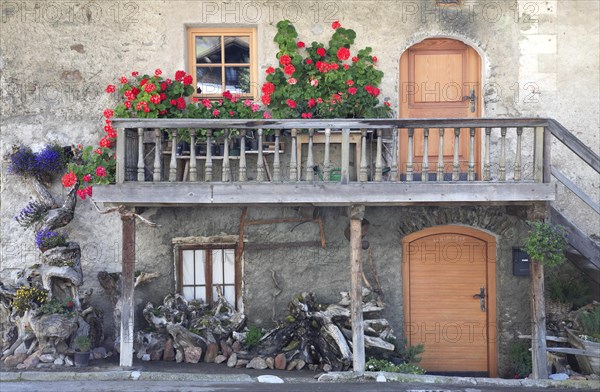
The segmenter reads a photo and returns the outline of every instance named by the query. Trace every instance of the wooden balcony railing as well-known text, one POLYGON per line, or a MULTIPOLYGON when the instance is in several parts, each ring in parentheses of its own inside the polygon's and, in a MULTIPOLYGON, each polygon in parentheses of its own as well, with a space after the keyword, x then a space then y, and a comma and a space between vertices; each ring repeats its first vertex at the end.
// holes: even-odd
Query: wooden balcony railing
POLYGON ((238 202, 267 203, 318 203, 323 194, 334 189, 344 195, 338 199, 330 198, 324 204, 341 202, 406 203, 416 200, 435 202, 453 192, 463 192, 449 201, 546 201, 554 199, 555 191, 550 185, 552 176, 562 181, 561 173, 551 165, 551 147, 553 139, 563 143, 597 171, 600 166, 597 155, 557 122, 551 119, 537 118, 412 119, 252 120, 170 119, 113 119, 113 126, 119 129, 117 141, 117 186, 111 191, 102 186, 94 195, 98 201, 131 204, 161 204, 160 198, 171 192, 174 196, 162 205, 206 203, 206 198, 226 204, 238 202), (183 132, 188 135, 190 144, 195 147, 184 153, 177 148, 183 132), (409 192, 430 192, 437 195, 412 198, 409 192), (272 193, 270 197, 248 197, 247 192, 272 193), (220 155, 215 155, 215 145, 221 142, 227 140, 220 155), (147 195, 152 185, 157 196, 151 200, 147 195), (257 148, 248 151, 249 138, 257 148), (266 133, 273 136, 273 141, 265 142, 266 133), (238 199, 226 196, 238 191, 238 199), (234 155, 231 145, 240 146, 234 155), (166 188, 160 185, 176 185, 166 188))
POLYGON ((452 181, 541 182, 549 178, 549 161, 545 163, 544 152, 549 152, 548 120, 536 118, 518 119, 418 119, 378 120, 270 120, 259 121, 239 120, 166 119, 114 119, 113 126, 122 128, 117 141, 117 184, 130 181, 145 182, 182 181, 199 182, 306 182, 338 180, 342 184, 353 182, 375 182, 452 181), (233 138, 239 147, 239 155, 231 156, 230 143, 224 143, 223 156, 214 156, 214 147, 218 141, 214 133, 221 131, 229 141, 229 132, 238 131, 240 135, 233 138), (330 176, 336 164, 332 163, 332 137, 341 142, 339 176, 330 176), (177 147, 182 129, 187 129, 191 146, 200 145, 185 154, 178 152, 177 147), (325 145, 320 160, 316 161, 314 149, 317 136, 325 145), (259 149, 251 152, 246 150, 247 138, 251 133, 259 149), (264 146, 265 133, 269 131, 274 134, 274 141, 266 152, 264 146), (308 144, 305 161, 300 161, 300 138, 308 144), (201 140, 197 135, 200 128, 206 136, 201 140), (429 153, 434 147, 438 147, 436 157, 429 153), (167 141, 163 135, 168 129, 171 140, 167 141), (249 156, 256 157, 249 168, 249 156), (289 149, 284 154, 283 144, 289 149), (354 167, 354 174, 350 169, 352 162, 354 167), (266 159, 267 153, 273 159, 266 159))

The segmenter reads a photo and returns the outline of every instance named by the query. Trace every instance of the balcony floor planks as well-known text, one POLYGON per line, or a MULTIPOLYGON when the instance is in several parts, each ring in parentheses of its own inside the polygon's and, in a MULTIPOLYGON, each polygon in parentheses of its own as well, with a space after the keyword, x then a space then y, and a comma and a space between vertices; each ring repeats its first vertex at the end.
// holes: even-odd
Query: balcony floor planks
POLYGON ((389 183, 354 183, 346 184, 317 182, 313 183, 302 182, 292 183, 257 183, 253 182, 239 183, 205 183, 175 182, 147 183, 130 182, 116 185, 94 185, 94 201, 116 205, 145 206, 230 205, 326 205, 336 206, 358 204, 373 206, 388 206, 446 204, 529 204, 537 202, 554 201, 556 192, 554 184, 542 183, 502 183, 494 182, 454 183, 416 182, 389 183))

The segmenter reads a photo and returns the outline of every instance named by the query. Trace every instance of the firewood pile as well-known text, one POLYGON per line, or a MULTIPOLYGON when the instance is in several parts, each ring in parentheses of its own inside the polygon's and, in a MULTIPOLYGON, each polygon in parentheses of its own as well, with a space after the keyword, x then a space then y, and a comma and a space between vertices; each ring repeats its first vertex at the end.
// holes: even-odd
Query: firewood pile
MULTIPOLYGON (((288 306, 288 316, 275 327, 267 332, 256 342, 250 345, 246 316, 235 310, 221 295, 212 307, 197 301, 187 301, 178 294, 166 296, 162 305, 156 307, 149 302, 142 313, 151 327, 149 331, 140 331, 136 334, 135 349, 137 357, 143 360, 159 360, 197 363, 201 361, 207 362, 226 363, 228 367, 289 370, 308 368, 313 371, 348 370, 352 363, 352 329, 350 321, 349 294, 343 291, 341 301, 337 304, 320 304, 314 293, 303 293, 295 296, 288 306)), ((379 316, 384 304, 367 289, 363 290, 363 306, 366 355, 377 355, 394 352, 394 345, 388 342, 395 338, 388 321, 379 316)))

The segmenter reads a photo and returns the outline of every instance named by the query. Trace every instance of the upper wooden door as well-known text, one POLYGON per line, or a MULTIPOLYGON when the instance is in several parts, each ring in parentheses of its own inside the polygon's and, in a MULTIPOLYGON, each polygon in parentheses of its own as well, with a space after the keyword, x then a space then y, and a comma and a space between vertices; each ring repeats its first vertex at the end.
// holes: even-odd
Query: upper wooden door
POLYGON ((403 241, 403 294, 405 325, 405 336, 410 345, 424 344, 424 351, 420 365, 430 372, 496 376, 496 308, 495 261, 496 245, 494 237, 478 230, 461 226, 442 226, 423 230, 405 237, 403 241))
MULTIPOLYGON (((450 39, 435 38, 425 40, 413 46, 403 53, 400 60, 400 118, 446 118, 479 117, 481 112, 480 107, 480 94, 481 62, 478 53, 471 47, 459 41, 450 39)), ((439 128, 429 129, 428 158, 430 173, 435 173, 438 160, 439 144, 439 128)), ((444 134, 444 144, 443 149, 445 173, 451 173, 454 151, 454 129, 445 129, 444 134)), ((416 164, 414 169, 415 173, 420 173, 424 155, 423 129, 415 129, 413 162, 416 164)), ((462 129, 460 136, 459 150, 460 172, 466 173, 468 165, 469 132, 462 129)), ((406 171, 408 136, 404 130, 400 135, 399 166, 402 172, 406 171)), ((475 160, 479 162, 479 143, 475 143, 475 160)), ((476 173, 478 173, 478 162, 476 162, 476 173)), ((477 134, 475 140, 480 140, 477 134)))

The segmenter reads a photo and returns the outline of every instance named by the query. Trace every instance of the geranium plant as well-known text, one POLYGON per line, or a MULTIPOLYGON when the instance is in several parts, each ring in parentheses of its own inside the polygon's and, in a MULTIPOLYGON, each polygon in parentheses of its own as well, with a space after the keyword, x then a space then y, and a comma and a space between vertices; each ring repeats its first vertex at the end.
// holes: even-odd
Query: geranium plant
POLYGON ((132 72, 130 77, 123 76, 119 78, 119 87, 111 84, 106 87, 106 94, 119 94, 119 102, 113 109, 108 108, 103 111, 105 135, 101 139, 98 146, 78 146, 75 150, 75 157, 74 162, 68 165, 68 172, 62 177, 62 185, 68 188, 78 185, 77 195, 82 199, 92 195, 92 184, 109 184, 115 181, 116 159, 114 149, 117 133, 112 124, 112 117, 127 118, 156 118, 167 117, 172 118, 183 117, 188 105, 186 98, 194 93, 192 76, 181 70, 176 72, 173 80, 162 78, 162 69, 156 69, 152 76, 147 74, 140 75, 137 71, 132 72))
POLYGON ((337 20, 331 26, 334 32, 328 44, 313 41, 308 47, 303 41, 299 41, 297 31, 290 21, 284 20, 277 24, 278 31, 274 39, 279 46, 277 67, 268 67, 266 81, 261 87, 262 95, 261 100, 275 118, 368 118, 389 117, 391 113, 390 105, 387 101, 382 104, 379 100, 380 92, 379 86, 384 73, 376 68, 378 58, 372 55, 372 49, 368 47, 354 52, 351 47, 356 37, 354 30, 343 28, 337 20))

